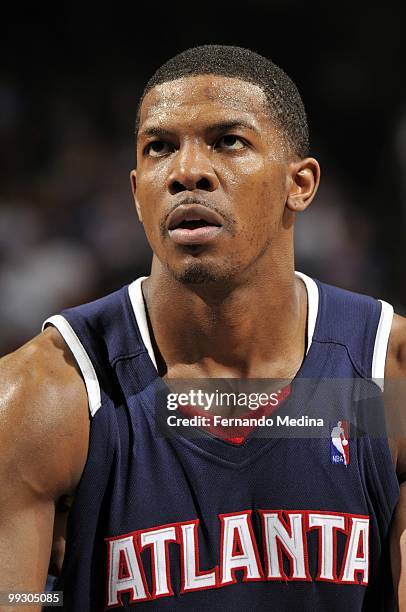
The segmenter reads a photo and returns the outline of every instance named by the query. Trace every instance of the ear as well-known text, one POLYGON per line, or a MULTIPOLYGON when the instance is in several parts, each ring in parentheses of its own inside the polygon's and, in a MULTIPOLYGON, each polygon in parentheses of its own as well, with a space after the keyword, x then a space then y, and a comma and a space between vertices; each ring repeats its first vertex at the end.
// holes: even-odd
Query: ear
POLYGON ((142 223, 143 223, 140 205, 137 199, 136 192, 136 171, 135 169, 130 172, 130 179, 132 191, 136 208, 138 218, 141 224, 142 223))
POLYGON ((317 191, 320 180, 320 166, 316 159, 310 157, 297 161, 291 163, 289 172, 290 182, 286 205, 292 212, 301 212, 305 210, 312 201, 317 191))

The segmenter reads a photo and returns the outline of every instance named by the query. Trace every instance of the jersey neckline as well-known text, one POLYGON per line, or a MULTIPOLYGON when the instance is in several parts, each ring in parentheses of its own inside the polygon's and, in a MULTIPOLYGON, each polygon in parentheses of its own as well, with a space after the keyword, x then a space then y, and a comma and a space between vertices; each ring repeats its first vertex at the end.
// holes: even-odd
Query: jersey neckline
MULTIPOLYGON (((149 277, 143 275, 131 283, 128 287, 129 296, 132 308, 141 336, 142 341, 154 366, 155 370, 158 372, 156 360, 152 344, 148 326, 146 309, 142 291, 142 282, 149 277)), ((307 293, 307 306, 306 357, 312 344, 319 310, 319 291, 316 282, 308 276, 295 270, 295 276, 301 279, 305 286, 307 293)))
MULTIPOLYGON (((259 435, 255 429, 249 433, 242 444, 235 445, 212 433, 199 427, 178 427, 174 430, 166 425, 167 412, 163 406, 164 402, 158 402, 156 406, 150 407, 150 418, 154 420, 156 426, 158 418, 161 435, 175 438, 195 451, 204 455, 209 454, 216 460, 235 468, 240 469, 252 462, 265 451, 279 442, 282 438, 270 435, 262 427, 259 435)), ((288 415, 293 418, 300 413, 304 413, 306 405, 315 392, 316 386, 315 381, 311 379, 311 364, 314 347, 313 337, 315 333, 319 317, 319 290, 316 282, 305 274, 294 272, 304 283, 307 291, 308 301, 307 324, 307 342, 306 353, 298 371, 290 384, 291 391, 277 411, 282 415, 288 415), (295 394, 295 389, 298 379, 310 378, 300 383, 300 388, 295 394)), ((169 393, 170 389, 164 380, 159 376, 148 327, 147 315, 142 292, 142 281, 148 277, 141 277, 134 281, 128 288, 129 297, 136 322, 138 326, 142 341, 156 375, 155 383, 163 397, 169 393)))

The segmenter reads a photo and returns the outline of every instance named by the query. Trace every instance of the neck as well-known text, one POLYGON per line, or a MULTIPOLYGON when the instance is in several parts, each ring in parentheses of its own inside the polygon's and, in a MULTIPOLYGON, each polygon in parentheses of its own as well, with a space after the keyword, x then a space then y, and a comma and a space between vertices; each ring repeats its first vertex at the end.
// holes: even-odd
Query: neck
POLYGON ((278 265, 266 266, 267 273, 261 275, 260 270, 252 271, 243 279, 228 287, 223 283, 208 285, 190 285, 179 282, 155 259, 150 277, 142 284, 150 322, 150 329, 161 375, 172 377, 222 377, 293 378, 304 357, 307 308, 307 293, 302 281, 294 276, 293 257, 288 266, 286 259, 278 265))

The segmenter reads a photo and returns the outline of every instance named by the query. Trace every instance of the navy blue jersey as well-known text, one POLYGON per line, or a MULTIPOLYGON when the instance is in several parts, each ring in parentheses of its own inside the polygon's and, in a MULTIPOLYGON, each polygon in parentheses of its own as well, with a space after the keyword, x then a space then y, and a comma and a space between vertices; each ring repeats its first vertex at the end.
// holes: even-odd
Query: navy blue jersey
POLYGON ((65 610, 86 612, 121 607, 150 610, 249 611, 255 610, 300 611, 384 610, 391 593, 387 533, 400 492, 384 429, 381 392, 378 379, 382 378, 393 309, 384 302, 328 286, 301 275, 308 291, 308 339, 306 356, 284 402, 273 412, 272 432, 278 419, 280 435, 257 434, 259 426, 237 444, 198 428, 199 436, 187 435, 188 427, 169 427, 166 435, 164 398, 168 388, 156 370, 141 292, 141 280, 93 303, 71 309, 47 320, 58 328, 77 359, 87 388, 91 418, 89 453, 69 517, 67 545, 62 573, 54 589, 64 591, 65 610), (290 435, 295 426, 302 434, 290 435))

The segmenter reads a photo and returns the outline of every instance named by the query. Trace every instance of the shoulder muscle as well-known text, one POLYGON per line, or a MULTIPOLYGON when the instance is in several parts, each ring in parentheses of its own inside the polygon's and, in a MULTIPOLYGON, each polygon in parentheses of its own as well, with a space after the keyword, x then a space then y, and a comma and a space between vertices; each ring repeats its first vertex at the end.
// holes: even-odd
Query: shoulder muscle
POLYGON ((388 349, 385 372, 385 378, 406 378, 406 318, 395 314, 393 320, 391 331, 389 339, 388 349))

